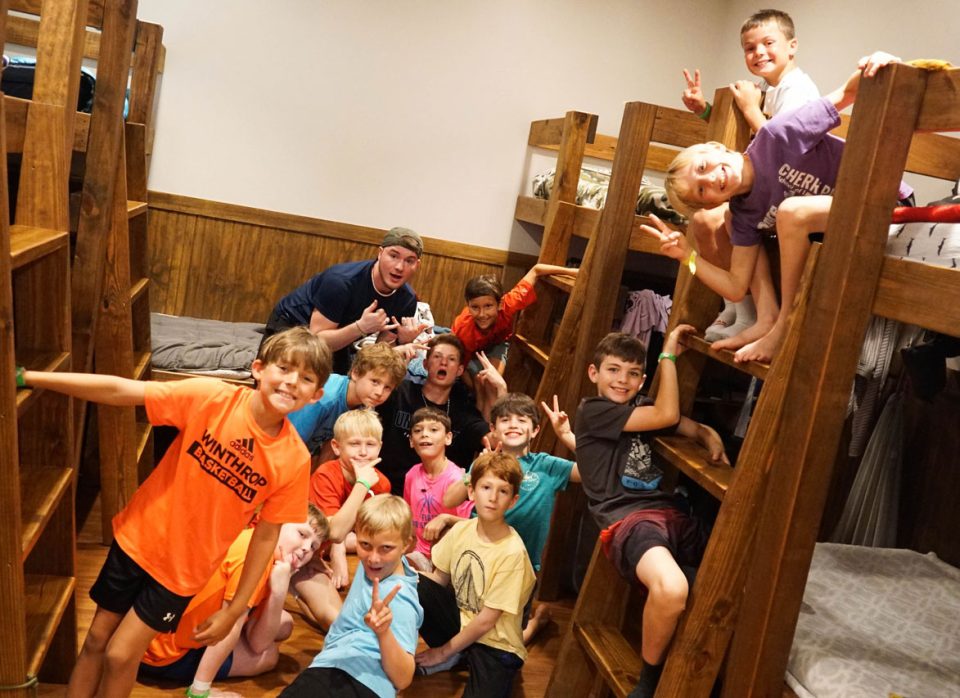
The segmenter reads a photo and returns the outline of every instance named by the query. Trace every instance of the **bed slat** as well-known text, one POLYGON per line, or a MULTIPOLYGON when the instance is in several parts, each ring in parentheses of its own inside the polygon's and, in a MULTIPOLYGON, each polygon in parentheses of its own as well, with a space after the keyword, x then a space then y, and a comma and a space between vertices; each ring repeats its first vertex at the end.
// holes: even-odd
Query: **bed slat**
POLYGON ((954 336, 960 337, 960 270, 926 264, 918 261, 888 257, 884 260, 873 306, 874 314, 900 321, 919 325, 926 328, 954 336))

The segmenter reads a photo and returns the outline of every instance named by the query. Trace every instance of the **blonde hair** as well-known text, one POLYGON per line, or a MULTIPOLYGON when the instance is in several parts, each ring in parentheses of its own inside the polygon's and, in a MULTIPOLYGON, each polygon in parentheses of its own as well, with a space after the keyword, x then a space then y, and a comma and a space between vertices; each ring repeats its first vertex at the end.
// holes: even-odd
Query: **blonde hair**
POLYGON ((316 373, 319 388, 329 379, 332 366, 332 352, 326 342, 312 333, 306 327, 293 327, 273 335, 266 339, 259 348, 258 358, 264 365, 288 362, 299 365, 316 373))
POLYGON ((353 377, 360 378, 373 371, 383 371, 386 375, 394 388, 405 378, 407 368, 406 363, 397 351, 385 343, 377 342, 362 347, 357 353, 352 364, 350 372, 353 377))
POLYGON ((342 413, 337 419, 333 428, 333 438, 341 442, 352 436, 371 436, 382 442, 383 430, 382 424, 377 414, 374 410, 366 408, 359 408, 342 413))
POLYGON ((679 152, 671 162, 667 169, 664 181, 664 187, 671 206, 682 215, 689 219, 694 212, 704 208, 703 204, 689 199, 691 191, 686 178, 686 169, 691 166, 696 155, 702 151, 705 146, 716 148, 725 151, 730 150, 716 140, 692 145, 679 152))
POLYGON ((410 541, 413 534, 411 509, 405 500, 399 496, 388 494, 381 494, 368 498, 361 506, 356 516, 355 530, 358 534, 362 532, 374 535, 387 531, 397 531, 403 541, 410 541))
POLYGON ((307 522, 318 538, 321 544, 329 538, 329 521, 325 515, 318 507, 311 503, 308 503, 308 513, 307 522))

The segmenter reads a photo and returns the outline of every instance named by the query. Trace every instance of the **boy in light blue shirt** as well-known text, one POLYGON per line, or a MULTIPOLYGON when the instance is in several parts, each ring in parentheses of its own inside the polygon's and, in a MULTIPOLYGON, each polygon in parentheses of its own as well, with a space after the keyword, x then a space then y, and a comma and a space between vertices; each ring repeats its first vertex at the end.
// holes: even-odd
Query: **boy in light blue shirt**
POLYGON ((327 633, 323 648, 310 665, 280 694, 281 698, 302 698, 376 695, 382 698, 392 698, 412 682, 415 666, 414 655, 423 618, 417 590, 418 575, 410 569, 403 555, 413 538, 410 508, 402 498, 384 493, 368 499, 360 508, 356 521, 358 568, 340 614, 327 633))

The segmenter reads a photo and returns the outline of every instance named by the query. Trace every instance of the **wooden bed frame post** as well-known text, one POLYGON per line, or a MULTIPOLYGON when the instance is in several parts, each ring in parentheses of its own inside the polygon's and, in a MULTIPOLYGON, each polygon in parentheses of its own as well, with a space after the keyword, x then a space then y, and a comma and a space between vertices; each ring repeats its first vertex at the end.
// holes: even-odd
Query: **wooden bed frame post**
POLYGON ((820 262, 814 280, 801 340, 782 408, 791 417, 781 424, 773 456, 773 468, 744 594, 751 602, 744 605, 737 626, 724 687, 724 696, 780 695, 796 623, 862 341, 869 320, 885 251, 885 243, 892 209, 924 95, 927 73, 904 66, 891 66, 872 80, 863 81, 853 115, 820 262))

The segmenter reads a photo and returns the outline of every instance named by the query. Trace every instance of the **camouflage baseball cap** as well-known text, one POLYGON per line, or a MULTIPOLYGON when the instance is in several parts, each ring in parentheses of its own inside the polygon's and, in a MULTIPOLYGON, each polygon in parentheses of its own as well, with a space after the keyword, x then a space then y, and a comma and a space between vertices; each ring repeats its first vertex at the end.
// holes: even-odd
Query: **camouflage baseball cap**
POLYGON ((381 244, 381 247, 400 246, 414 252, 420 258, 423 252, 423 241, 418 233, 410 229, 402 227, 394 227, 387 232, 381 244))

